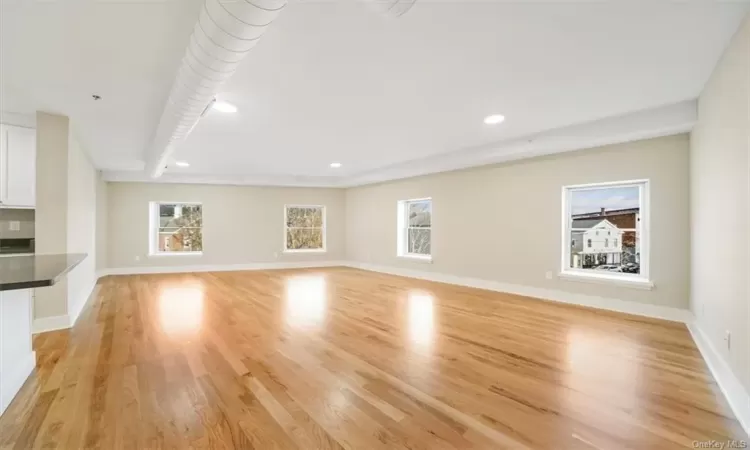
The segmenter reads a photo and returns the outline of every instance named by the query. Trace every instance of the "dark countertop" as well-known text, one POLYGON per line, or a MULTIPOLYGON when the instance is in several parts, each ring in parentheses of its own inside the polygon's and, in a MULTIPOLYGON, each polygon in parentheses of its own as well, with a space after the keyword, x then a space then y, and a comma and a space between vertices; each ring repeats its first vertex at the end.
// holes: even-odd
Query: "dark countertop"
POLYGON ((26 255, 8 256, 0 258, 0 291, 25 289, 52 286, 71 270, 87 257, 87 254, 38 254, 34 255, 26 255))

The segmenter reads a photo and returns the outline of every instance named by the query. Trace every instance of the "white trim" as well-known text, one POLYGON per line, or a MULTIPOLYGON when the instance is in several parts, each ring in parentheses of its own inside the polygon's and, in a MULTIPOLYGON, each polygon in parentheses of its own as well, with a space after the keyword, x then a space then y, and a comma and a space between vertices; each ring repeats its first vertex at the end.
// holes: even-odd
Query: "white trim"
MULTIPOLYGON (((283 234, 282 253, 323 253, 327 252, 327 228, 326 205, 311 205, 289 204, 284 204, 284 211, 283 234), (322 225, 320 228, 322 231, 322 248, 306 249, 291 249, 287 248, 287 234, 289 229, 288 225, 287 214, 289 208, 319 208, 322 212, 322 225)), ((308 227, 311 229, 318 229, 318 227, 308 227)), ((299 227, 291 227, 294 228, 301 228, 299 227)))
POLYGON ((397 201, 397 243, 396 256, 400 258, 407 258, 425 261, 432 261, 432 254, 434 250, 433 246, 432 231, 432 222, 434 219, 433 201, 432 197, 426 197, 422 198, 418 198, 401 200, 397 201), (431 238, 430 243, 430 254, 420 254, 408 252, 408 242, 409 228, 429 229, 431 238), (430 227, 410 227, 408 220, 409 205, 413 203, 425 203, 426 201, 429 205, 430 219, 430 227))
POLYGON ((93 281, 92 285, 88 289, 84 291, 86 297, 82 297, 79 301, 75 303, 74 310, 68 312, 70 327, 74 326, 83 310, 92 298, 95 297, 98 280, 98 277, 95 271, 96 278, 93 281))
POLYGON ((383 266, 349 261, 344 264, 349 267, 401 276, 457 285, 553 301, 563 303, 600 309, 684 323, 689 323, 692 319, 692 314, 689 310, 628 301, 556 290, 459 276, 388 266, 383 266))
POLYGON ((85 291, 86 297, 81 301, 76 302, 75 307, 75 311, 70 311, 64 315, 43 317, 33 319, 32 324, 32 334, 35 334, 65 329, 73 327, 88 303, 96 296, 98 283, 98 279, 105 275, 103 271, 95 271, 96 278, 90 287, 85 291))
MULTIPOLYGON (((650 179, 637 179, 631 180, 584 184, 562 186, 562 209, 560 277, 575 281, 587 281, 605 283, 620 280, 617 284, 623 286, 653 289, 653 284, 650 279, 650 179), (636 242, 640 242, 639 274, 619 274, 615 272, 610 272, 606 275, 591 273, 571 266, 572 204, 572 196, 575 191, 582 191, 624 187, 637 187, 639 195, 639 206, 638 221, 636 225, 636 242)), ((614 225, 605 218, 601 219, 614 227, 614 225)))
MULTIPOLYGON (((149 207, 148 234, 149 238, 148 257, 171 256, 182 256, 186 255, 203 256, 202 250, 198 251, 168 252, 162 252, 158 250, 158 238, 160 225, 159 220, 159 205, 178 205, 201 206, 201 226, 192 228, 199 228, 203 231, 203 204, 199 201, 149 201, 149 207)), ((202 234, 201 240, 202 247, 205 242, 202 234)))
POLYGON ((65 314, 65 315, 41 317, 33 319, 32 326, 32 334, 36 334, 46 332, 66 329, 71 327, 70 315, 65 314))
POLYGON ((203 256, 203 251, 184 251, 182 252, 164 252, 150 253, 146 256, 151 257, 161 257, 184 256, 203 256))
POLYGON ((217 265, 187 265, 166 267, 150 266, 146 266, 119 268, 111 268, 100 271, 101 276, 170 273, 214 272, 235 271, 275 270, 280 269, 311 268, 335 267, 347 265, 344 261, 300 261, 298 262, 283 262, 261 263, 217 265))
POLYGON ((712 344, 710 340, 696 322, 686 324, 699 350, 709 369, 729 404, 737 419, 740 423, 746 433, 750 436, 750 395, 736 376, 729 365, 722 357, 712 344))
POLYGON ((412 260, 429 263, 432 263, 432 256, 430 255, 416 254, 407 253, 402 255, 396 255, 400 258, 403 258, 408 260, 412 260))
POLYGON ((579 282, 583 282, 599 284, 609 284, 623 287, 647 290, 652 290, 654 287, 654 283, 648 280, 638 277, 629 277, 625 274, 618 275, 615 273, 605 272, 607 273, 596 273, 580 271, 567 270, 559 273, 558 277, 565 280, 579 282))
POLYGON ((8 375, 7 371, 3 371, 2 385, 0 385, 0 394, 5 393, 12 392, 13 396, 0 395, 0 415, 2 415, 10 404, 33 371, 36 365, 36 355, 34 351, 30 351, 23 360, 21 364, 11 367, 12 372, 8 375))

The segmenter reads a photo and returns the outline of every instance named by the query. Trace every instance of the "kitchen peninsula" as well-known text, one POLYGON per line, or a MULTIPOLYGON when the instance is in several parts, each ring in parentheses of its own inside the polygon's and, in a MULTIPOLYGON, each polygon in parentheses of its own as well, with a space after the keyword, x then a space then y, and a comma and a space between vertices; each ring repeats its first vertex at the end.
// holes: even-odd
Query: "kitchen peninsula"
POLYGON ((35 354, 32 348, 32 334, 31 330, 33 293, 34 289, 52 286, 86 258, 87 254, 50 254, 48 255, 22 255, 0 258, 0 414, 3 413, 35 367, 35 354))

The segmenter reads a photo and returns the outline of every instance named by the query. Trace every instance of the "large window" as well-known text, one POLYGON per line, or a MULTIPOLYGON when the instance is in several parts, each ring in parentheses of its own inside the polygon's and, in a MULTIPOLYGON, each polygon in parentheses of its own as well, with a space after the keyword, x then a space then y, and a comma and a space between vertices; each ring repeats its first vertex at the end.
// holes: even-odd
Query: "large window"
POLYGON ((562 270, 563 274, 604 279, 620 279, 638 282, 648 282, 648 231, 648 181, 629 181, 592 185, 565 187, 563 191, 564 206, 563 211, 563 252, 562 270))
POLYGON ((404 257, 411 257, 430 260, 432 253, 432 236, 431 232, 432 206, 432 200, 428 198, 426 199, 407 200, 398 202, 398 242, 397 255, 404 257))
POLYGON ((154 255, 163 254, 199 254, 203 251, 202 216, 202 205, 198 203, 150 202, 150 254, 154 255))
POLYGON ((286 252, 320 252, 325 251, 326 247, 325 212, 325 206, 305 206, 287 205, 285 208, 285 228, 284 247, 286 252))

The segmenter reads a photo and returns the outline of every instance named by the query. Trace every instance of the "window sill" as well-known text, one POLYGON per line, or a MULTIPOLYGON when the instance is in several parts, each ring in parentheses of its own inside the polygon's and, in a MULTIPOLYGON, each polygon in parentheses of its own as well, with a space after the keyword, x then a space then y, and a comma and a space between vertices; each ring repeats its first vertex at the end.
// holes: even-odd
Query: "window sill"
POLYGON ((408 254, 404 254, 402 255, 398 255, 398 258, 406 259, 428 263, 432 263, 432 256, 430 255, 408 254))
POLYGON ((174 256, 202 256, 204 252, 200 251, 202 252, 163 252, 151 253, 147 256, 151 257, 174 256))
POLYGON ((328 251, 325 249, 287 249, 282 251, 284 254, 305 253, 325 253, 328 251))
POLYGON ((562 271, 558 276, 563 280, 601 284, 607 284, 630 288, 646 290, 650 290, 654 289, 654 283, 645 279, 634 277, 620 276, 609 274, 584 273, 568 271, 562 271))

